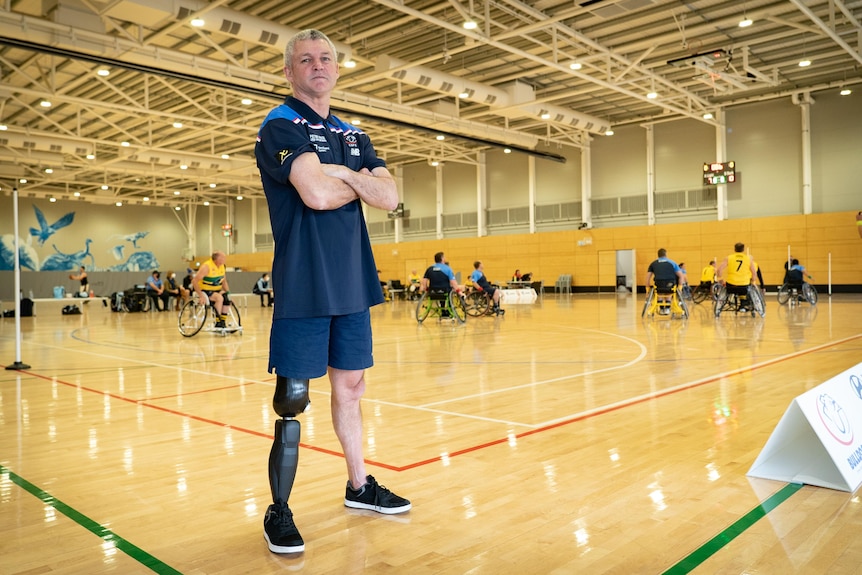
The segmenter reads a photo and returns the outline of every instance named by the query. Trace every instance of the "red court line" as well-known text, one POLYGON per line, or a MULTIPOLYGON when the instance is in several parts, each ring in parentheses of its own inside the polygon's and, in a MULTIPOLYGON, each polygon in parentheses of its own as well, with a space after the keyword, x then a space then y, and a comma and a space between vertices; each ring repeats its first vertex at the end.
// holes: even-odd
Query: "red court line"
MULTIPOLYGON (((766 361, 756 365, 739 368, 713 377, 627 400, 517 434, 514 438, 519 439, 565 426, 636 405, 692 389, 727 378, 754 371, 845 343, 862 337, 862 333, 836 341, 824 344, 799 352, 766 361)), ((28 371, 21 372, 46 381, 55 381, 67 386, 110 397, 122 401, 150 408, 174 415, 189 418, 196 421, 228 428, 273 441, 274 435, 236 426, 157 405, 80 385, 28 371)), ((439 462, 445 457, 449 459, 505 443, 511 439, 508 436, 464 448, 450 453, 415 462, 402 466, 395 466, 366 459, 368 465, 400 472, 439 462)), ((301 447, 322 453, 343 458, 343 453, 303 443, 299 443, 301 447)))

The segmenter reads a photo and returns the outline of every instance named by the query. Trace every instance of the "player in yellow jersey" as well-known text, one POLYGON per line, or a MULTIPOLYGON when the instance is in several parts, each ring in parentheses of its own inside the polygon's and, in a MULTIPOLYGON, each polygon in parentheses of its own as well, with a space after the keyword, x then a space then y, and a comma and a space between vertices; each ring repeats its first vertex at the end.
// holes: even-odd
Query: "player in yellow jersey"
POLYGON ((740 311, 744 311, 748 305, 747 299, 748 287, 752 282, 752 278, 756 276, 757 271, 753 261, 744 251, 745 247, 743 243, 739 242, 734 245, 734 252, 725 258, 719 265, 716 271, 716 280, 726 285, 728 293, 735 293, 740 301, 740 311))
POLYGON ((204 304, 211 303, 219 314, 215 327, 222 328, 226 327, 225 321, 227 317, 227 311, 230 307, 229 288, 225 273, 226 255, 222 251, 217 251, 212 254, 211 258, 201 265, 192 282, 193 287, 198 296, 200 302, 204 304))

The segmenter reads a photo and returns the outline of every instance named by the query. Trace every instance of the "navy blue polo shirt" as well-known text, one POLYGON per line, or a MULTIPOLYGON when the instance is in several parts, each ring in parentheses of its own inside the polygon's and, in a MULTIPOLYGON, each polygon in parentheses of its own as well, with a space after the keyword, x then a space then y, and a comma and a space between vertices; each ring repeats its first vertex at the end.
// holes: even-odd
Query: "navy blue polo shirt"
POLYGON ((322 163, 345 165, 355 171, 385 166, 385 162, 377 157, 369 138, 365 133, 331 115, 324 119, 301 101, 289 95, 284 103, 271 111, 264 120, 257 137, 255 154, 268 204, 275 246, 272 278, 275 304, 274 319, 317 317, 357 313, 384 301, 360 200, 356 200, 334 210, 314 210, 306 206, 289 178, 293 160, 303 153, 316 153, 322 163))

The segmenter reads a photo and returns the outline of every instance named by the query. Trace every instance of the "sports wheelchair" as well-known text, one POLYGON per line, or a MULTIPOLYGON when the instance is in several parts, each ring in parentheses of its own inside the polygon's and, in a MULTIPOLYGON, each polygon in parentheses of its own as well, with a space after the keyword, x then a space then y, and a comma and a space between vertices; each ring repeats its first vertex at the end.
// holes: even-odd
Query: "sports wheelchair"
POLYGON ((777 295, 778 303, 783 306, 789 302, 791 306, 801 302, 806 301, 813 306, 817 304, 818 298, 818 293, 815 287, 807 282, 799 283, 786 283, 779 287, 777 295))
POLYGON ((463 296, 454 290, 449 291, 429 290, 422 293, 416 307, 416 319, 421 324, 424 320, 430 316, 437 317, 438 320, 449 319, 459 323, 465 323, 467 316, 467 307, 463 296))
POLYGON ((655 285, 651 285, 648 291, 642 312, 642 317, 650 317, 656 315, 667 315, 672 318, 679 317, 686 319, 690 316, 687 305, 676 285, 670 288, 657 289, 655 285))
POLYGON ((717 293, 720 288, 720 283, 713 282, 707 283, 702 282, 692 290, 691 299, 695 304, 699 304, 708 298, 715 299, 717 293))
POLYGON ((473 317, 477 317, 494 314, 499 316, 505 314, 505 309, 500 309, 494 310, 493 300, 487 292, 479 286, 468 282, 465 290, 464 299, 467 314, 473 317))
POLYGON ((758 313, 761 317, 765 317, 765 304, 762 292, 758 287, 752 284, 742 287, 735 287, 728 290, 727 286, 723 284, 716 284, 719 285, 714 303, 714 314, 717 319, 723 311, 746 312, 750 312, 753 318, 758 313), (743 299, 743 294, 746 299, 743 299))
POLYGON ((184 304, 178 315, 178 328, 181 334, 186 337, 192 337, 201 331, 212 332, 222 335, 235 332, 242 332, 241 319, 240 314, 234 302, 231 300, 224 327, 219 327, 215 325, 219 318, 219 314, 212 303, 204 304, 200 303, 197 293, 194 293, 191 299, 184 304))

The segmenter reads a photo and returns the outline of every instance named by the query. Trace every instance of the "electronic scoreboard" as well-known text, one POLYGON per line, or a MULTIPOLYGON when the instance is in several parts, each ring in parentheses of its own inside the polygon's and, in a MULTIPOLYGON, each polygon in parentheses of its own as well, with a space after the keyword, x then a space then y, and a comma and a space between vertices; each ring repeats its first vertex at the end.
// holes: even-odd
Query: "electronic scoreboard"
POLYGON ((703 163, 703 181, 704 185, 716 185, 732 183, 736 182, 735 162, 731 161, 727 162, 703 163))

